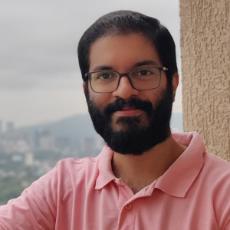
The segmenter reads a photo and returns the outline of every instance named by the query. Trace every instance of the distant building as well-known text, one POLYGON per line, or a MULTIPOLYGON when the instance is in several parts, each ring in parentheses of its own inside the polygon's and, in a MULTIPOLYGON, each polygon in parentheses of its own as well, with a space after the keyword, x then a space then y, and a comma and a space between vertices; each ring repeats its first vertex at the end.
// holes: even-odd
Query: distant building
POLYGON ((28 153, 26 152, 30 151, 30 147, 28 143, 23 139, 20 139, 19 137, 19 139, 15 141, 15 152, 24 153, 28 153))
POLYGON ((3 132, 3 123, 1 119, 0 121, 0 134, 4 133, 3 132))
POLYGON ((39 149, 47 151, 51 151, 56 150, 55 139, 55 138, 48 130, 44 130, 46 131, 43 131, 37 136, 38 140, 37 139, 39 149))
POLYGON ((6 123, 6 132, 9 133, 13 133, 15 131, 15 127, 14 122, 10 121, 9 121, 7 122, 6 123))
POLYGON ((55 144, 58 150, 60 150, 64 155, 66 154, 75 152, 75 149, 73 147, 70 139, 66 137, 57 137, 56 140, 55 144))
POLYGON ((24 163, 26 166, 32 166, 34 163, 34 156, 32 152, 28 152, 25 154, 24 163))
POLYGON ((29 145, 24 139, 18 138, 10 138, 6 137, 1 139, 0 144, 1 150, 6 153, 11 154, 18 153, 23 154, 27 152, 31 149, 29 145))

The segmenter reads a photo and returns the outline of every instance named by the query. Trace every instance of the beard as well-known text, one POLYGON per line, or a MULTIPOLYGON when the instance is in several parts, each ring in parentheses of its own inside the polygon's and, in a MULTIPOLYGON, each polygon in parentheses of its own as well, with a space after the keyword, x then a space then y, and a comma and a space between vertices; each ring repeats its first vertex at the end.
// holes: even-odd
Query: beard
POLYGON ((89 97, 89 94, 86 90, 86 97, 89 113, 96 131, 104 140, 111 149, 122 154, 126 154, 141 155, 146 151, 167 139, 171 135, 170 126, 170 121, 172 109, 173 98, 172 87, 168 84, 167 89, 163 93, 161 98, 155 106, 149 101, 141 100, 137 98, 131 98, 127 100, 120 98, 107 106, 102 110, 98 108, 95 104, 89 97), (143 110, 146 120, 143 125, 142 118, 138 116, 126 117, 119 117, 113 123, 112 118, 113 113, 127 106, 136 109, 143 110), (114 129, 112 124, 114 123, 118 126, 123 127, 120 129, 114 129))

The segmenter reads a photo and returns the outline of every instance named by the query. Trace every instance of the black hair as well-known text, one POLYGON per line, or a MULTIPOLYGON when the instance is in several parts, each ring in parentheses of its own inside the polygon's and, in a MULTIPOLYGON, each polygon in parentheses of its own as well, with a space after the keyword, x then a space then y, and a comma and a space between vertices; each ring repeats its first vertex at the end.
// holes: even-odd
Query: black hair
POLYGON ((96 21, 85 31, 80 40, 78 46, 78 56, 79 64, 83 80, 86 81, 85 75, 89 70, 89 54, 91 45, 98 39, 104 36, 115 34, 121 34, 140 33, 151 41, 155 47, 157 51, 161 61, 162 65, 168 68, 168 70, 166 73, 168 79, 171 84, 172 76, 177 70, 176 58, 175 45, 174 41, 168 29, 164 26, 156 19, 137 12, 130 11, 124 10, 109 13, 101 17, 96 21))

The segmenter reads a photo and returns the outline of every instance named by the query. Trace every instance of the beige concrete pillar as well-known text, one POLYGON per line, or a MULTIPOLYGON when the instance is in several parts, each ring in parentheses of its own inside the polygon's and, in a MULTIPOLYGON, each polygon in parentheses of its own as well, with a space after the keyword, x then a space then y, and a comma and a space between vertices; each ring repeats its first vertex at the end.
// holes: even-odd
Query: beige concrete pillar
POLYGON ((186 131, 196 130, 203 135, 209 151, 216 154, 225 159, 230 160, 230 0, 180 0, 181 32, 182 75, 183 99, 183 107, 184 129, 186 131))

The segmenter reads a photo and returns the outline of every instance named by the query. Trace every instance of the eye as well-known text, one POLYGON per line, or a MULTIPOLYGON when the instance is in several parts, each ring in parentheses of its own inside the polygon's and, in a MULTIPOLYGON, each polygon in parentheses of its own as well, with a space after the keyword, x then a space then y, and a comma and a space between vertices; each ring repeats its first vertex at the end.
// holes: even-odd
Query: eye
POLYGON ((102 71, 104 72, 100 72, 94 73, 93 78, 96 80, 111 80, 115 78, 116 78, 116 73, 111 71, 102 71))
POLYGON ((154 73, 148 69, 141 69, 143 70, 139 70, 135 73, 139 76, 144 76, 151 75, 154 73))
POLYGON ((151 77, 157 76, 159 71, 157 70, 159 69, 153 68, 139 68, 141 69, 137 69, 132 72, 132 76, 133 78, 144 79, 153 78, 151 77))

